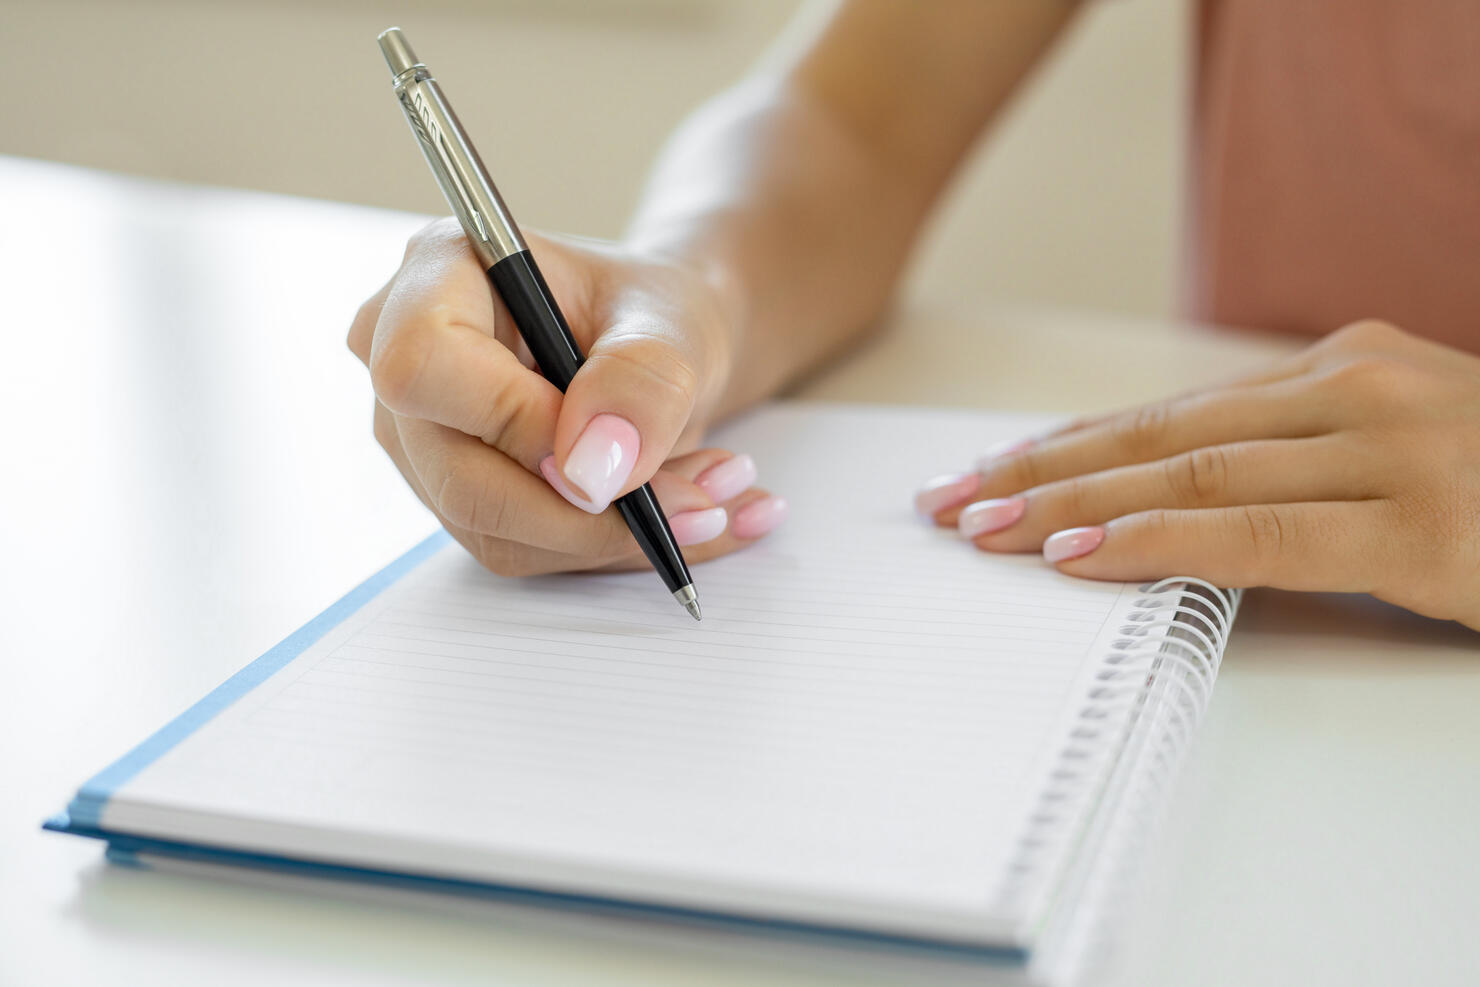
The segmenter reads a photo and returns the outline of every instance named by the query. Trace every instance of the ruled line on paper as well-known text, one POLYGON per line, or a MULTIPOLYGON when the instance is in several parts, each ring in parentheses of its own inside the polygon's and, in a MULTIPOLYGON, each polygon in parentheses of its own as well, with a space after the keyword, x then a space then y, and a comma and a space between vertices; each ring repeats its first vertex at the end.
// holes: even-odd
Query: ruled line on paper
MULTIPOLYGON (((632 719, 622 707, 638 707, 649 713, 662 712, 662 717, 645 716, 644 723, 672 721, 707 727, 714 706, 695 702, 676 709, 673 704, 629 697, 617 700, 609 695, 574 694, 557 690, 516 688, 524 683, 509 681, 501 686, 496 696, 471 698, 454 689, 453 695, 434 691, 377 688, 345 680, 350 673, 331 673, 329 680, 298 681, 273 704, 273 709, 291 708, 310 712, 318 705, 383 711, 417 710, 455 717, 467 714, 479 719, 525 710, 560 712, 624 723, 632 719)), ((803 728, 819 735, 845 722, 849 727, 864 727, 860 720, 839 718, 826 721, 796 715, 808 708, 799 703, 792 707, 779 706, 750 711, 750 718, 796 731, 803 728)), ((980 732, 972 719, 926 715, 916 716, 900 715, 898 723, 937 735, 975 736, 980 732)), ((1032 706, 1015 708, 1014 719, 1029 719, 1035 712, 1032 706)), ((878 737, 877 723, 866 724, 867 736, 878 737)))
MULTIPOLYGON (((980 646, 983 641, 981 630, 969 630, 954 622, 947 626, 964 628, 960 630, 943 630, 943 622, 926 619, 915 621, 900 619, 879 618, 877 622, 890 624, 885 627, 868 627, 845 623, 833 623, 824 618, 792 621, 769 618, 746 621, 732 620, 721 616, 707 618, 712 626, 743 626, 748 634, 751 628, 760 627, 783 629, 795 639, 796 632, 802 631, 834 638, 836 633, 854 631, 871 634, 883 633, 908 635, 918 640, 920 636, 971 640, 980 646)), ((580 627, 579 620, 588 619, 593 612, 631 614, 631 609, 587 602, 580 610, 580 617, 573 613, 563 613, 549 604, 539 608, 489 605, 491 611, 516 611, 528 615, 539 615, 559 618, 565 626, 580 627)), ((997 624, 981 623, 975 627, 993 630, 1027 630, 1033 625, 1008 621, 997 624)), ((1071 622, 1056 616, 1044 620, 1050 627, 1063 628, 1071 622)), ((652 630, 659 630, 665 625, 673 627, 672 612, 665 610, 662 614, 663 623, 652 630)), ((479 614, 477 610, 467 613, 470 618, 477 619, 479 614)), ((692 628, 683 627, 689 634, 698 633, 692 628)), ((973 626, 968 621, 964 627, 973 626)))
MULTIPOLYGON (((936 588, 924 585, 928 580, 911 577, 908 583, 883 586, 877 579, 867 580, 846 576, 826 577, 810 564, 794 573, 789 583, 781 583, 763 571, 763 563, 754 564, 742 554, 728 571, 696 566, 696 582, 729 598, 758 600, 772 606, 790 602, 785 592, 791 582, 805 582, 805 598, 817 606, 800 612, 811 614, 825 607, 853 604, 911 611, 974 614, 1009 614, 1023 607, 1042 614, 1063 613, 1086 615, 1102 612, 1108 591, 1105 587, 1068 587, 1068 592, 1045 593, 1049 586, 1062 580, 1045 573, 998 584, 967 572, 941 580, 936 588), (756 569, 756 579, 749 580, 740 577, 748 570, 756 569), (932 603, 956 602, 959 607, 933 607, 932 603), (1023 590, 1024 581, 1036 587, 1035 591, 1023 590)), ((583 594, 587 600, 625 599, 657 614, 665 610, 666 599, 654 595, 644 579, 641 585, 629 575, 594 579, 587 577, 547 577, 539 588, 583 594)), ((475 585, 453 591, 466 598, 479 592, 475 585)), ((977 568, 991 565, 985 558, 977 568)))
MULTIPOLYGON (((497 636, 484 632, 462 632, 464 637, 454 638, 426 626, 386 620, 356 637, 357 642, 385 641, 391 650, 418 651, 410 645, 423 644, 485 652, 502 650, 508 642, 521 642, 524 646, 543 645, 552 653, 581 649, 612 657, 614 653, 627 652, 695 658, 692 644, 667 638, 643 639, 641 644, 617 643, 611 637, 558 643, 536 633, 503 632, 497 636)), ((800 655, 782 645, 742 641, 723 641, 706 649, 701 659, 706 662, 739 662, 853 670, 900 667, 897 655, 881 647, 877 655, 863 650, 868 642, 851 645, 830 641, 831 649, 816 645, 809 654, 800 655), (775 655, 780 657, 760 657, 756 655, 775 655)), ((1062 651, 1035 639, 1021 639, 1004 651, 981 654, 964 645, 945 646, 933 645, 932 666, 961 675, 961 669, 998 673, 1033 659, 1050 662, 1063 661, 1062 651)), ((537 630, 539 625, 517 625, 537 630)))

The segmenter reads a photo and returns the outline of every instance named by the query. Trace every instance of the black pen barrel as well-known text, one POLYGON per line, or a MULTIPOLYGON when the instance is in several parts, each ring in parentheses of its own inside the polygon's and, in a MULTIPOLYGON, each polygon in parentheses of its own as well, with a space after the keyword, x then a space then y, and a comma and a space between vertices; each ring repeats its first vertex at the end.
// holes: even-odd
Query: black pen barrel
MULTIPOLYGON (((488 269, 488 274, 545 377, 564 393, 584 359, 565 319, 529 251, 523 250, 507 256, 488 269)), ((645 484, 615 502, 639 546, 672 593, 693 583, 685 561, 650 485, 645 484)))
MULTIPOLYGON (((565 393, 585 360, 566 320, 492 180, 443 92, 397 27, 383 31, 377 40, 393 77, 393 87, 413 135, 490 282, 504 303, 544 377, 565 393)), ((683 556, 649 484, 615 502, 636 540, 678 602, 697 621, 703 617, 683 556)))
POLYGON ((486 273, 508 309, 519 332, 545 377, 563 392, 567 390, 576 372, 585 361, 580 349, 539 268, 528 250, 520 250, 494 263, 486 273))
POLYGON ((645 484, 630 493, 617 499, 615 505, 626 521, 637 543, 671 592, 676 592, 693 582, 683 557, 650 484, 645 484))

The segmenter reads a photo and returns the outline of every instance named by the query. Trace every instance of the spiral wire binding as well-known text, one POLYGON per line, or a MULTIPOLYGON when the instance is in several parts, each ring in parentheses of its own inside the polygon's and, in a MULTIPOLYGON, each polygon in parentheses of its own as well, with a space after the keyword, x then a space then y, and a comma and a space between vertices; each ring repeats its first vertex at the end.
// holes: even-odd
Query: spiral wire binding
POLYGON ((1127 894, 1141 856, 1164 813, 1170 789, 1208 705, 1241 595, 1196 578, 1176 578, 1145 584, 1110 645, 1045 787, 1029 816, 1029 830, 1020 840, 995 904, 1023 915, 1035 911, 1031 893, 1050 894, 1053 905, 1035 947, 1035 975, 1056 982, 1074 982, 1106 962, 1115 902, 1127 894), (1055 866, 1061 871, 1045 886, 1041 872, 1055 866), (1072 823, 1083 820, 1085 825, 1073 832, 1072 823))

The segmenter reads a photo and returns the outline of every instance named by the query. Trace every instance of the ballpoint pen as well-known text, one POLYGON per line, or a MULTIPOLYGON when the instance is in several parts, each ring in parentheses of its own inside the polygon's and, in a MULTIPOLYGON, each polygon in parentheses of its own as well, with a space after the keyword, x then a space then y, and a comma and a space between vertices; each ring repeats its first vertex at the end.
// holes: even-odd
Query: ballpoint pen
MULTIPOLYGON (((380 33, 378 43, 393 75, 395 92, 424 156, 495 290, 499 293, 544 376, 564 392, 585 359, 521 234, 447 100, 424 64, 418 60, 398 27, 380 33)), ((677 601, 697 620, 702 616, 691 577, 680 550, 649 483, 614 502, 639 545, 677 601)))

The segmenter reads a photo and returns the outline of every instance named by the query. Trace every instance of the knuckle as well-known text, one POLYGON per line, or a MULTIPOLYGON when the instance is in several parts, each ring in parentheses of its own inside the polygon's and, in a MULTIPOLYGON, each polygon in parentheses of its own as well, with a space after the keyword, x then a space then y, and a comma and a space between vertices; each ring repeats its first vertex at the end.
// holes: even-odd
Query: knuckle
POLYGON ((1170 415, 1169 405, 1161 402, 1144 405, 1115 419, 1110 426, 1112 438, 1132 453, 1143 453, 1157 448, 1162 442, 1168 431, 1170 415))
POLYGON ((346 347, 363 361, 367 360, 370 340, 381 309, 378 298, 372 298, 364 303, 358 308, 346 334, 346 347))
POLYGON ((1087 519, 1098 513, 1095 509, 1099 487, 1092 476, 1080 475, 1052 484, 1047 488, 1054 491, 1058 509, 1064 512, 1064 518, 1087 519))
POLYGON ((984 489, 1003 493, 1018 492, 1049 484, 1050 480, 1039 449, 1031 448, 1005 454, 982 466, 984 489))
POLYGON ((1141 534, 1157 539, 1173 534, 1173 515, 1168 509, 1160 508, 1155 508, 1139 513, 1136 517, 1136 525, 1140 530, 1141 534))
POLYGON ((1255 565, 1261 567, 1277 559, 1289 548, 1293 546, 1295 534, 1291 519, 1273 505, 1247 505, 1241 508, 1242 519, 1246 527, 1255 565))
POLYGON ((441 482, 434 499, 438 512, 449 524, 475 532, 487 533, 500 531, 508 502, 501 491, 471 477, 467 470, 455 468, 448 469, 441 482))
POLYGON ((1403 335, 1402 331, 1391 323, 1378 319, 1369 318, 1356 321, 1345 326, 1330 335, 1329 341, 1333 346, 1344 347, 1378 347, 1391 342, 1403 335))
POLYGON ((1027 489, 1034 485, 1026 479, 1028 468, 1021 453, 1011 453, 998 458, 990 464, 982 464, 981 469, 983 490, 989 492, 1015 492, 1027 489))
POLYGON ((1228 457, 1224 448, 1211 446, 1193 450, 1167 460, 1165 466, 1168 483, 1179 503, 1204 504, 1217 500, 1226 488, 1229 475, 1228 457))
POLYGON ((624 371, 636 371, 636 376, 656 390, 658 397, 686 407, 693 405, 698 392, 699 375, 686 357, 665 340, 643 336, 603 351, 601 358, 619 364, 624 371))
POLYGON ((529 410, 526 394, 520 388, 505 386, 496 389, 490 397, 480 431, 480 437, 489 445, 502 448, 506 437, 528 416, 529 410))
POLYGON ((377 402, 374 410, 372 423, 374 436, 377 442, 385 451, 390 452, 400 445, 399 436, 393 419, 390 413, 384 406, 377 402))
POLYGON ((405 254, 407 259, 417 254, 458 244, 462 236, 461 227, 455 216, 445 216, 427 223, 408 238, 405 254))
POLYGON ((1011 455, 1006 464, 1010 476, 1013 480, 1016 489, 1025 490, 1048 483, 1049 472, 1046 468, 1041 454, 1037 450, 1027 449, 1011 455))
POLYGON ((547 568, 538 564, 526 547, 515 543, 484 535, 480 536, 477 556, 481 564, 495 574, 507 578, 524 578, 545 573, 547 568))
POLYGON ((372 351, 369 369, 373 388, 384 404, 394 410, 406 410, 409 402, 416 393, 422 373, 430 360, 432 342, 424 334, 413 332, 403 332, 392 335, 372 351))
POLYGON ((1379 357, 1362 357, 1345 363, 1332 372, 1330 380, 1339 390, 1363 395, 1369 400, 1388 402, 1404 401, 1410 397, 1413 385, 1413 369, 1400 361, 1379 357))
POLYGON ((624 524, 613 523, 608 519, 602 518, 599 533, 594 535, 591 545, 591 554, 593 558, 601 560, 611 560, 630 555, 638 547, 631 533, 624 524))
POLYGON ((444 475, 434 496, 434 500, 438 512, 451 526, 472 530, 476 530, 478 492, 473 491, 466 478, 466 474, 456 469, 450 469, 444 475))

